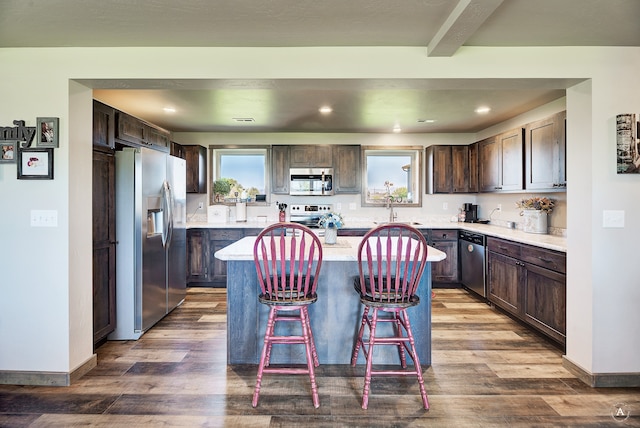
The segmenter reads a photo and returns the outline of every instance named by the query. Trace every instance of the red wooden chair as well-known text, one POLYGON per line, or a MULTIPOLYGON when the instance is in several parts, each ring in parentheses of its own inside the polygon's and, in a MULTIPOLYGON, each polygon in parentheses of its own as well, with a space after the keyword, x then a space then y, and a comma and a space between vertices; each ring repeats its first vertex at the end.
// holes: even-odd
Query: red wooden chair
POLYGON ((372 376, 395 375, 417 375, 424 408, 429 409, 428 399, 424 384, 421 367, 414 343, 414 338, 406 309, 418 305, 417 288, 426 265, 427 251, 427 243, 421 232, 408 225, 391 223, 376 227, 365 234, 358 248, 359 275, 354 282, 355 289, 359 292, 364 309, 358 336, 354 345, 351 364, 355 366, 361 348, 366 360, 366 366, 362 404, 362 409, 367 409, 372 376), (402 369, 373 370, 374 347, 378 345, 393 345, 398 347, 402 369), (380 322, 393 324, 394 336, 381 336, 377 328, 380 322), (414 362, 412 369, 407 369, 406 352, 414 362), (369 331, 368 339, 363 338, 366 326, 369 331))
POLYGON ((279 223, 266 228, 258 235, 254 247, 254 258, 260 289, 259 302, 269 306, 269 313, 252 405, 256 407, 258 403, 263 373, 284 374, 308 374, 310 379, 313 403, 315 408, 319 408, 319 398, 314 369, 319 365, 307 308, 317 300, 316 288, 322 261, 322 247, 319 238, 308 227, 294 223, 279 223), (307 368, 294 367, 270 366, 271 351, 274 344, 301 344, 305 345, 307 368), (276 324, 282 322, 299 322, 301 326, 301 335, 276 335, 276 324))

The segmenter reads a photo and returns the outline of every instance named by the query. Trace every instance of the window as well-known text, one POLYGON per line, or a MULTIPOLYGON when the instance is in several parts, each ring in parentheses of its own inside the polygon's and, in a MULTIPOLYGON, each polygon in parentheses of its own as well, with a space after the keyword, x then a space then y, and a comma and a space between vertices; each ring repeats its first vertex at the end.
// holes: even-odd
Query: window
POLYGON ((386 205, 389 197, 393 197, 394 205, 409 206, 421 206, 420 169, 422 147, 404 147, 392 148, 363 147, 364 171, 362 201, 362 206, 369 206, 386 205))
POLYGON ((211 203, 230 202, 236 202, 236 199, 245 197, 251 201, 256 201, 256 195, 267 195, 268 171, 267 165, 268 155, 268 148, 257 148, 253 147, 241 148, 212 148, 212 166, 213 164, 211 203))

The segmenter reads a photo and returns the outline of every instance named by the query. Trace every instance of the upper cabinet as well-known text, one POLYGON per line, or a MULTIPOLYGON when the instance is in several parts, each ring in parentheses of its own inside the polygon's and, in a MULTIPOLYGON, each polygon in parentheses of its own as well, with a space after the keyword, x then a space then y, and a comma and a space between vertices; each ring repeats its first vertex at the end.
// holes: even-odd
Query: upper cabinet
POLYGON ((438 145, 430 146, 425 149, 426 181, 426 193, 430 194, 439 193, 469 193, 478 191, 478 168, 477 143, 470 145, 438 145))
POLYGON ((324 167, 333 167, 332 145, 326 145, 321 146, 311 145, 299 145, 297 146, 289 146, 290 156, 290 168, 307 167, 315 167, 319 168, 324 167))
POLYGON ((359 145, 340 145, 333 147, 334 188, 335 194, 361 193, 361 153, 359 145))
POLYGON ((170 133, 162 129, 147 123, 125 113, 119 111, 116 112, 117 124, 117 128, 116 138, 121 141, 127 143, 140 146, 149 146, 164 151, 169 152, 170 146, 170 133))
POLYGON ((566 190, 566 184, 566 110, 545 119, 528 124, 525 129, 525 189, 530 190, 566 190))
POLYGON ((207 171, 207 160, 206 156, 207 150, 205 147, 198 145, 183 145, 182 148, 186 162, 186 193, 207 193, 207 185, 206 181, 207 171))
POLYGON ((523 128, 517 128, 492 137, 488 138, 479 142, 478 150, 479 166, 479 191, 484 192, 511 191, 523 190, 523 128))
POLYGON ((94 100, 93 103, 93 142, 94 148, 98 148, 110 150, 115 148, 115 109, 99 102, 94 100))
POLYGON ((271 153, 271 192, 275 194, 289 194, 289 186, 290 180, 289 173, 290 165, 289 146, 272 146, 271 153))

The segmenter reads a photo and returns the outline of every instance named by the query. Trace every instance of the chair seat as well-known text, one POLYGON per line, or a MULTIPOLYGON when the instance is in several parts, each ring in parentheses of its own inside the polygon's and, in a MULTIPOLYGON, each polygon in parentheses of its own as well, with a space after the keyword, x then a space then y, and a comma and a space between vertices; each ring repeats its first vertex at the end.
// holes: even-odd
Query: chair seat
POLYGON ((285 306, 289 306, 296 307, 309 305, 315 303, 317 300, 317 294, 304 295, 300 296, 298 292, 286 292, 284 293, 277 293, 277 296, 266 294, 267 295, 261 294, 258 296, 259 302, 266 305, 285 306))
MULTIPOLYGON (((370 277, 365 277, 365 287, 363 293, 360 277, 354 278, 354 288, 360 295, 360 301, 364 304, 372 307, 385 308, 406 308, 418 305, 420 301, 418 295, 409 296, 396 289, 396 285, 395 277, 391 277, 390 285, 386 284, 387 280, 385 277, 382 281, 382 288, 383 292, 379 292, 371 293, 371 286, 370 277)), ((400 283, 403 283, 401 278, 400 283)))

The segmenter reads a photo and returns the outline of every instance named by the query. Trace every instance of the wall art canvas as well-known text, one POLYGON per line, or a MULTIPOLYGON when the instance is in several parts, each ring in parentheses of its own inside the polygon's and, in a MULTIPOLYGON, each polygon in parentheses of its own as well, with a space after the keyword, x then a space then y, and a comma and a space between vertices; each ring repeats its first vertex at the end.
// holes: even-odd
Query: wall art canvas
POLYGON ((640 123, 638 114, 621 114, 616 116, 616 133, 617 155, 617 173, 640 173, 640 123))

